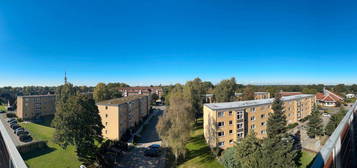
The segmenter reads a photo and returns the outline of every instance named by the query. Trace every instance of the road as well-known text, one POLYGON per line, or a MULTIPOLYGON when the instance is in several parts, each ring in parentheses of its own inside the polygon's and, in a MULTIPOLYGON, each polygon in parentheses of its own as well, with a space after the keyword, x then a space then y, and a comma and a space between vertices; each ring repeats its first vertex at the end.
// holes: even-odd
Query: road
POLYGON ((158 168, 162 167, 163 164, 161 160, 164 160, 164 154, 159 157, 150 157, 144 156, 144 151, 146 147, 151 145, 152 144, 161 144, 160 138, 159 137, 156 131, 156 125, 158 121, 159 116, 163 114, 165 110, 165 107, 160 106, 162 107, 156 107, 154 108, 158 110, 156 113, 151 119, 147 125, 146 124, 143 130, 142 130, 140 139, 138 141, 137 145, 132 149, 130 151, 123 154, 120 159, 120 166, 117 168, 158 168))

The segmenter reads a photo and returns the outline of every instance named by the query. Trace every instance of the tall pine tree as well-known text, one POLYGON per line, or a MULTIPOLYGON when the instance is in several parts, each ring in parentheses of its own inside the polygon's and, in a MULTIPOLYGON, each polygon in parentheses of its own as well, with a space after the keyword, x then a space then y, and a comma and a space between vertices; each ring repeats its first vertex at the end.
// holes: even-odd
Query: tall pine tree
POLYGON ((287 124, 286 115, 285 117, 283 106, 283 102, 280 95, 276 95, 276 97, 272 105, 272 107, 273 113, 270 113, 269 116, 267 123, 267 133, 269 138, 272 138, 286 134, 287 128, 286 129, 287 124))
POLYGON ((319 112, 318 108, 314 107, 313 112, 312 111, 310 118, 309 116, 308 128, 307 133, 309 137, 314 138, 317 136, 320 136, 324 134, 323 129, 322 121, 321 117, 321 113, 319 112))

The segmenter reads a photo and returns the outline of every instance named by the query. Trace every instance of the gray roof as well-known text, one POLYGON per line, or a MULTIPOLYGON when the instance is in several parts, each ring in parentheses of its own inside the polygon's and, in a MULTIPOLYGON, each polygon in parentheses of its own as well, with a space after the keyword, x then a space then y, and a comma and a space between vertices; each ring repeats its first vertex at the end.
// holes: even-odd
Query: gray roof
MULTIPOLYGON (((269 98, 271 99, 261 99, 257 100, 239 101, 231 102, 217 103, 213 103, 205 104, 205 106, 213 110, 231 109, 236 108, 242 108, 255 106, 259 105, 270 104, 274 101, 274 98, 269 98)), ((288 96, 282 97, 282 101, 288 101, 293 100, 310 97, 314 97, 316 95, 308 94, 301 94, 303 95, 298 95, 288 96)))

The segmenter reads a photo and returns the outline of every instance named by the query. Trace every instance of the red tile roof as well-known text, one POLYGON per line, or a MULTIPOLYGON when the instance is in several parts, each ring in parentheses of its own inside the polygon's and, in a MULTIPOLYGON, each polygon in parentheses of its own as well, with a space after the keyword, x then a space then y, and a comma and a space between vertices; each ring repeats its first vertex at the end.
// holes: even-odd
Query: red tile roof
POLYGON ((316 95, 316 99, 320 101, 333 102, 343 101, 343 98, 332 92, 325 89, 324 92, 326 93, 317 93, 316 95))

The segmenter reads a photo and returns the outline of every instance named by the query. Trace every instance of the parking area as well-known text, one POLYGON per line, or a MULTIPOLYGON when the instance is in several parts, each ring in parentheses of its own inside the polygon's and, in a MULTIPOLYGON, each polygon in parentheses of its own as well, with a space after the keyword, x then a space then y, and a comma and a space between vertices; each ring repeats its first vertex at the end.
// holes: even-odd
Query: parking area
POLYGON ((160 116, 164 113, 165 109, 166 108, 162 106, 160 107, 155 107, 156 111, 155 114, 147 124, 144 128, 141 133, 141 136, 137 142, 136 146, 127 152, 124 152, 122 156, 120 158, 120 165, 117 166, 117 168, 159 168, 164 166, 163 160, 165 160, 165 153, 162 151, 160 156, 155 157, 145 156, 145 151, 147 147, 153 144, 161 144, 161 141, 156 131, 156 125, 160 116))
POLYGON ((15 134, 13 129, 11 128, 9 122, 8 124, 6 114, 0 114, 0 122, 2 122, 6 129, 15 145, 18 146, 28 143, 33 142, 31 141, 27 142, 23 142, 19 140, 19 137, 15 134))

